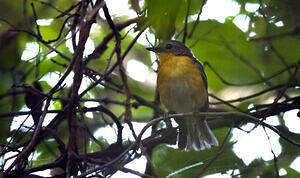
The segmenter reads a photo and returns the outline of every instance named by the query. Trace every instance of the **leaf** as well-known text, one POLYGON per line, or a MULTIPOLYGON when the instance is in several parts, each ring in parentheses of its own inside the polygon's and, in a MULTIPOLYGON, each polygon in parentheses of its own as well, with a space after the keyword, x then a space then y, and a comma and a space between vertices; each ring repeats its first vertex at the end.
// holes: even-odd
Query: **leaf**
MULTIPOLYGON (((54 19, 52 23, 50 24, 52 25, 46 26, 41 26, 39 27, 42 38, 44 41, 48 41, 57 39, 57 38, 59 35, 61 28, 63 28, 64 23, 64 19, 54 19)), ((65 32, 66 31, 65 27, 63 32, 65 32)), ((64 35, 64 34, 65 33, 61 34, 64 35)))
MULTIPOLYGON (((257 75, 255 71, 251 70, 248 65, 243 62, 244 58, 250 63, 256 66, 254 60, 258 59, 254 44, 246 40, 247 36, 230 21, 226 21, 224 24, 211 20, 206 21, 201 21, 196 29, 194 33, 193 39, 188 39, 187 43, 188 47, 192 45, 192 50, 196 58, 203 62, 208 62, 223 78, 229 82, 234 83, 246 83, 249 81, 253 81, 257 80, 257 75)), ((221 90, 225 86, 212 71, 205 67, 205 69, 208 79, 209 88, 215 91, 221 90)), ((193 24, 192 22, 189 26, 191 27, 193 24)))
POLYGON ((287 171, 287 174, 283 176, 280 177, 287 178, 298 178, 300 175, 300 173, 297 171, 289 167, 285 167, 287 168, 283 168, 287 171))
POLYGON ((145 2, 145 6, 147 11, 147 25, 150 25, 153 29, 155 33, 156 38, 165 40, 171 38, 175 31, 175 25, 176 21, 181 22, 183 22, 186 13, 184 9, 187 7, 186 1, 180 0, 148 0, 145 2))
MULTIPOLYGON (((189 12, 189 15, 193 15, 198 13, 200 9, 203 4, 204 3, 202 2, 206 0, 191 0, 189 1, 191 1, 189 12)), ((188 3, 189 0, 186 1, 188 2, 186 3, 188 3)))
MULTIPOLYGON (((181 178, 188 177, 193 177, 197 176, 204 167, 206 165, 215 157, 219 150, 219 148, 215 147, 201 151, 193 151, 187 152, 176 149, 171 148, 165 145, 159 145, 153 150, 152 157, 152 161, 156 175, 159 177, 165 177, 172 173, 181 169, 188 166, 198 163, 203 162, 203 164, 184 171, 172 177, 183 177, 181 178)), ((223 150, 220 156, 217 157, 204 173, 202 176, 216 173, 221 172, 225 172, 232 169, 238 169, 244 166, 242 160, 236 157, 232 150, 232 144, 227 141, 222 150, 223 150)), ((227 133, 227 129, 222 129, 215 132, 215 134, 219 140, 223 140, 227 133)))
POLYGON ((44 164, 49 163, 55 160, 59 154, 58 145, 54 140, 52 141, 48 140, 44 142, 43 142, 36 147, 36 152, 38 155, 37 159, 33 161, 33 165, 34 167, 39 166, 44 164))
MULTIPOLYGON (((222 24, 216 21, 209 20, 207 21, 201 21, 195 31, 193 39, 188 39, 187 44, 188 46, 192 46, 192 50, 197 58, 202 62, 208 62, 222 78, 224 78, 227 82, 237 84, 243 84, 251 82, 260 81, 264 78, 272 75, 277 72, 286 68, 286 67, 275 54, 261 49, 261 43, 256 43, 247 39, 247 35, 239 29, 229 20, 222 24)), ((291 48, 294 52, 299 46, 299 40, 294 39, 294 40, 284 38, 278 42, 274 41, 274 45, 280 51, 289 65, 293 64, 295 61, 294 53, 288 53, 287 46, 288 41, 293 44, 291 48)), ((227 86, 213 73, 212 70, 208 68, 204 68, 208 78, 208 85, 211 90, 215 91, 219 91, 227 86)), ((273 85, 279 84, 283 82, 287 82, 289 80, 289 76, 286 71, 272 80, 273 85)), ((261 87, 265 87, 264 83, 260 83, 261 87)), ((192 26, 193 22, 189 25, 192 26)))

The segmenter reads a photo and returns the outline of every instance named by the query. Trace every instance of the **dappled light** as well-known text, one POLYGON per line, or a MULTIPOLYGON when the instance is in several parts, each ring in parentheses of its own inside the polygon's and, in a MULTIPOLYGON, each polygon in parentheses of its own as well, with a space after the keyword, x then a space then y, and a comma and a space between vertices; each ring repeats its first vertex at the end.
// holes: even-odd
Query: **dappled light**
POLYGON ((127 177, 131 178, 178 177, 182 178, 199 177, 209 178, 250 177, 300 177, 300 89, 300 37, 300 2, 292 0, 281 1, 253 0, 128 0, 71 0, 67 1, 51 0, 34 0, 14 1, 0 0, 0 55, 1 59, 0 74, 2 81, 0 85, 0 173, 2 177, 38 176, 45 177, 127 177), (211 135, 211 141, 204 136, 211 135), (164 80, 159 80, 161 75, 164 80))

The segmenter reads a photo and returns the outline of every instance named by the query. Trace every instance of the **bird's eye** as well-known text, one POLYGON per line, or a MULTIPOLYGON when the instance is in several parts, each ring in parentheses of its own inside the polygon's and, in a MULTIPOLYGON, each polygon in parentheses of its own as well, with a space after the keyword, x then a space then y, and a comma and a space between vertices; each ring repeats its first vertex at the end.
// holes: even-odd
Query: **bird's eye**
POLYGON ((171 49, 172 47, 172 45, 171 44, 167 44, 166 47, 166 49, 171 49))

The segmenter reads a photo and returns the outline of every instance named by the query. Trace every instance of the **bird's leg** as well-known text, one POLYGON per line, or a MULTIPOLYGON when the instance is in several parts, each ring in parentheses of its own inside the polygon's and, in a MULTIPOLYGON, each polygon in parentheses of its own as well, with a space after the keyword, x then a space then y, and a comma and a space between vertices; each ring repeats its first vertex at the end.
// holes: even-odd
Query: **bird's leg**
POLYGON ((193 112, 192 117, 192 118, 196 118, 200 120, 202 121, 200 122, 204 122, 206 119, 205 115, 203 118, 203 116, 199 116, 199 113, 202 112, 206 112, 204 111, 198 111, 200 110, 194 109, 195 112, 193 112))
POLYGON ((163 118, 165 119, 163 119, 166 124, 167 128, 170 129, 168 128, 173 128, 171 122, 170 118, 169 117, 170 114, 174 114, 176 112, 169 111, 167 112, 166 112, 163 114, 163 118))

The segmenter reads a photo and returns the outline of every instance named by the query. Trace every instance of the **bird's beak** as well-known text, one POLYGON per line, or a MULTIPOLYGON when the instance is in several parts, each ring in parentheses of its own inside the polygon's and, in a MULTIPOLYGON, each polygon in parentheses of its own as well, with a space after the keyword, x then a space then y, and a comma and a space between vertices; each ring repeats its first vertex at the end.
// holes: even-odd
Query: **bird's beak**
POLYGON ((160 50, 156 47, 148 47, 150 48, 145 48, 148 50, 154 52, 158 52, 160 50))

